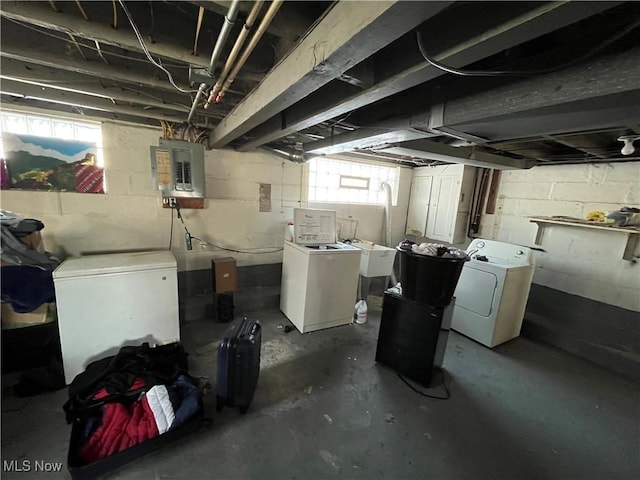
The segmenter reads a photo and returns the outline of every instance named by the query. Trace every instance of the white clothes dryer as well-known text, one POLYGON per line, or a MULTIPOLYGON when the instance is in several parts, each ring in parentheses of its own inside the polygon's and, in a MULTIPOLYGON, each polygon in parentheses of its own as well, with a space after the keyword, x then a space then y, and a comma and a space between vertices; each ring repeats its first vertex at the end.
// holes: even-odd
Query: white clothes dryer
POLYGON ((531 248, 490 240, 474 239, 467 250, 472 259, 465 263, 454 294, 456 299, 451 326, 452 329, 469 337, 488 347, 493 347, 519 336, 529 293, 534 270, 534 258, 531 248))

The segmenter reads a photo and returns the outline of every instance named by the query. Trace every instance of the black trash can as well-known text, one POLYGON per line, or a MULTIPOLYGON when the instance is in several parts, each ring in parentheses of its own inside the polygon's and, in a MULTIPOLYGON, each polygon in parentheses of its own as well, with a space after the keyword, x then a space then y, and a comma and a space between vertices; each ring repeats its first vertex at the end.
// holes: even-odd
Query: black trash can
POLYGON ((409 299, 435 307, 447 307, 451 301, 465 262, 469 260, 469 257, 458 258, 442 257, 418 254, 397 247, 400 258, 400 280, 402 288, 402 295, 409 299))

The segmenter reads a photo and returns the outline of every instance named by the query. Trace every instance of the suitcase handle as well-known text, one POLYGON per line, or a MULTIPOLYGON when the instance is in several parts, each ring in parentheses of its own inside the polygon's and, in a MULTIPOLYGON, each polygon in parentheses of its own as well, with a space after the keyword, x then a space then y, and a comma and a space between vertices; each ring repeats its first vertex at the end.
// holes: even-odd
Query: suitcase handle
POLYGON ((249 335, 253 337, 254 336, 258 333, 261 327, 259 323, 258 324, 257 322, 253 324, 249 333, 249 335))

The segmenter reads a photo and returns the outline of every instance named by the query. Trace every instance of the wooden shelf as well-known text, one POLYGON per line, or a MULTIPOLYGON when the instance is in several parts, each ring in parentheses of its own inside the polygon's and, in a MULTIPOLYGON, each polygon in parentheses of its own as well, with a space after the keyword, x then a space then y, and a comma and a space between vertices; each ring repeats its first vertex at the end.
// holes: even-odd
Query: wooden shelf
POLYGON ((640 226, 625 226, 623 227, 610 224, 599 223, 570 217, 529 217, 530 222, 536 223, 538 228, 535 240, 535 245, 541 245, 544 229, 550 225, 557 225, 582 228, 587 228, 603 230, 614 232, 623 233, 627 235, 627 241, 622 258, 629 261, 635 261, 634 255, 640 236, 640 226))
MULTIPOLYGON (((180 209, 204 209, 204 198, 179 197, 176 197, 176 200, 180 209)), ((168 202, 169 201, 165 202, 163 198, 163 205, 162 203, 163 208, 171 208, 168 202)))

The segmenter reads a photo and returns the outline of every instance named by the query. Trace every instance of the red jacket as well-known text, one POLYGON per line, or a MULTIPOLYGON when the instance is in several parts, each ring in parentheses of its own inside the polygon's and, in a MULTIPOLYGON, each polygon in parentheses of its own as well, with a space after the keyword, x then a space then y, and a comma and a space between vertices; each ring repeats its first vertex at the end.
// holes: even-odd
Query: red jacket
MULTIPOLYGON (((159 432, 154 415, 145 396, 140 400, 136 401, 130 406, 115 402, 104 404, 102 423, 88 440, 86 444, 80 449, 80 458, 87 463, 91 463, 133 446, 156 436, 159 432)), ((137 389, 143 387, 145 383, 142 379, 136 379, 131 389, 137 389)), ((109 395, 104 388, 95 395, 93 399, 99 399, 109 395)))

